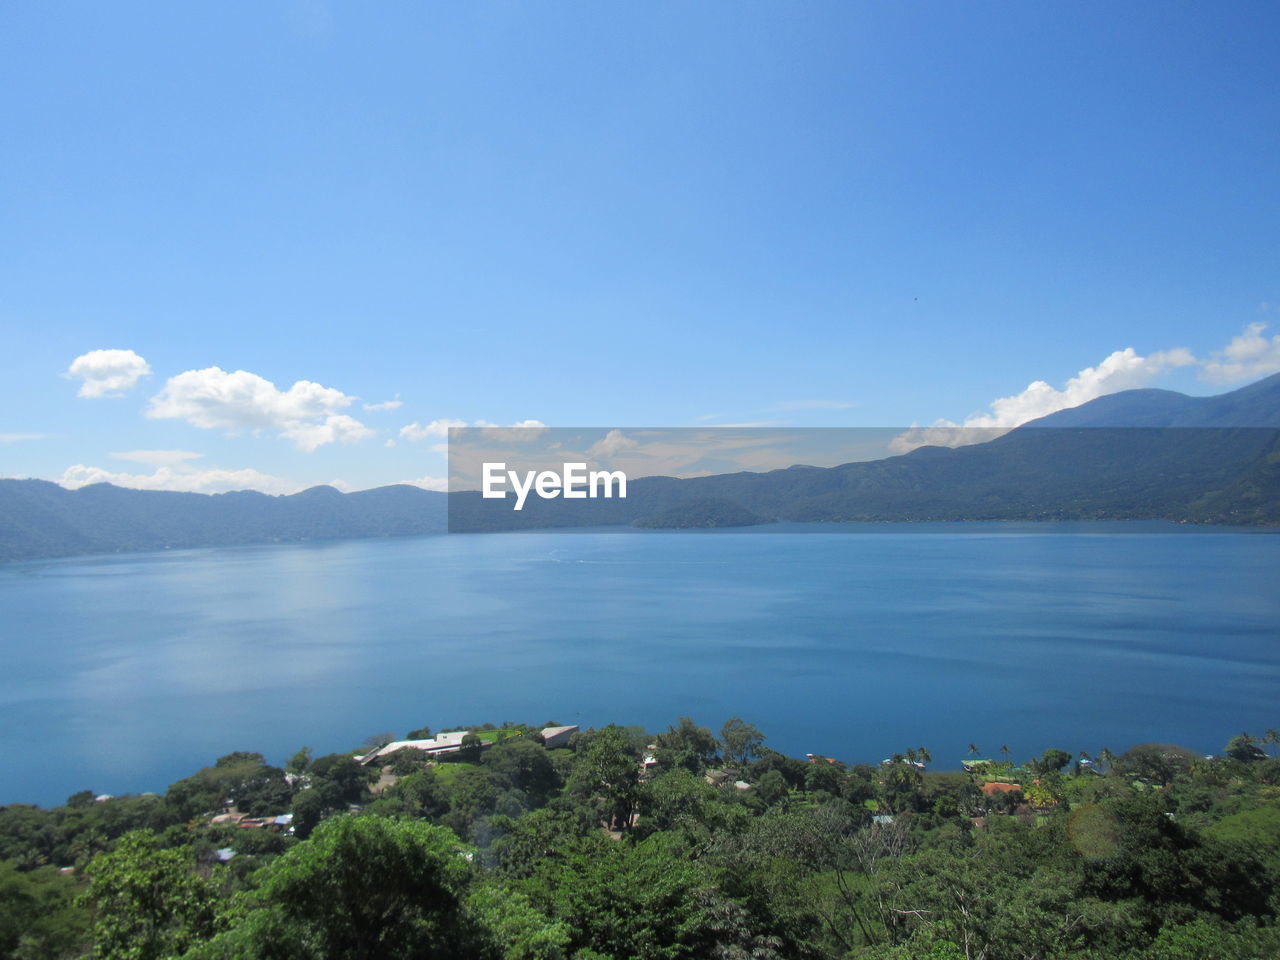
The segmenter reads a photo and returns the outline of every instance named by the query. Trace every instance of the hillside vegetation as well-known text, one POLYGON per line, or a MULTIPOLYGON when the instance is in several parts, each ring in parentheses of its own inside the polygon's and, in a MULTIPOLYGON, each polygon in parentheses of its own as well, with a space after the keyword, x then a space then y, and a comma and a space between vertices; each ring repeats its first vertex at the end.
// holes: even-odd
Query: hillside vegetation
POLYGON ((372 738, 362 750, 314 758, 302 749, 281 769, 254 753, 233 753, 156 795, 96 799, 86 791, 52 811, 16 804, 0 810, 0 954, 26 958, 384 960, 438 956, 543 960, 623 958, 830 958, 1237 960, 1280 956, 1280 758, 1273 757, 1277 736, 1232 738, 1220 757, 1205 758, 1175 746, 1151 743, 1091 757, 1055 749, 1016 764, 1003 749, 964 772, 932 772, 927 749, 907 749, 871 766, 771 752, 756 727, 734 718, 716 735, 686 717, 660 734, 618 725, 581 732, 565 748, 546 749, 535 730, 517 724, 477 732, 446 762, 406 748, 365 767, 354 759, 391 736, 372 738), (274 822, 287 811, 292 830, 274 822))

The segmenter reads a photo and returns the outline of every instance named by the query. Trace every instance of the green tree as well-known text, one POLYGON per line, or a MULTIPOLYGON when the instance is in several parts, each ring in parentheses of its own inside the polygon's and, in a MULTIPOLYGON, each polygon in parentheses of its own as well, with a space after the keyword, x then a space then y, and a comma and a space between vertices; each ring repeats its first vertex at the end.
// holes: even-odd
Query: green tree
POLYGON ((534 807, 541 806, 553 792, 560 787, 560 779, 545 748, 530 739, 522 737, 513 737, 490 748, 482 757, 482 764, 505 789, 519 791, 527 797, 529 805, 534 807))
POLYGON ((1195 752, 1179 746, 1170 744, 1149 743, 1131 747, 1115 760, 1113 766, 1117 772, 1165 786, 1190 774, 1192 762, 1199 757, 1195 752))
POLYGON ((755 785, 755 796, 767 806, 772 806, 786 800, 789 794, 789 790, 787 782, 779 770, 771 769, 761 776, 755 785))
POLYGON ((717 760, 720 744, 708 728, 698 726, 690 717, 680 717, 676 726, 672 726, 664 733, 657 735, 657 759, 664 768, 680 766, 694 773, 700 773, 710 764, 717 760))
POLYGON ((1246 762, 1253 762, 1267 759, 1267 755, 1258 745, 1258 739, 1250 735, 1246 732, 1232 738, 1226 745, 1224 751, 1227 756, 1235 760, 1246 762))
POLYGON ((296 776, 300 776, 306 773, 310 766, 313 758, 311 748, 307 747, 301 747, 290 759, 285 768, 287 772, 296 776))
POLYGON ((543 869, 534 886, 548 911, 572 932, 571 948, 591 950, 586 956, 634 960, 680 960, 717 956, 711 952, 715 937, 705 909, 697 893, 710 883, 695 864, 684 858, 665 836, 659 835, 634 845, 612 842, 596 836, 581 842, 560 858, 543 861, 543 869))
POLYGON ((92 932, 95 958, 102 960, 158 960, 179 955, 190 946, 212 935, 216 928, 216 892, 212 884, 196 874, 190 852, 185 848, 161 849, 151 833, 138 830, 121 837, 114 850, 96 857, 87 870, 90 881, 85 900, 93 914, 92 932))
POLYGON ((1048 749, 1033 764, 1037 774, 1044 775, 1059 772, 1069 764, 1072 759, 1071 754, 1059 749, 1048 749))
POLYGON ((549 918, 535 907, 526 895, 495 882, 486 882, 474 886, 466 896, 465 908, 499 948, 501 960, 560 960, 567 956, 566 948, 571 939, 571 932, 565 923, 549 918))
POLYGON ((310 774, 312 789, 320 791, 326 800, 335 809, 343 805, 362 802, 365 798, 369 784, 378 778, 377 768, 361 766, 353 757, 341 754, 328 754, 317 759, 311 765, 310 774))
POLYGON ((322 823, 305 843, 299 843, 265 869, 260 889, 242 898, 230 929, 192 956, 263 960, 394 960, 428 956, 481 957, 488 952, 489 936, 463 909, 462 895, 470 873, 463 846, 450 830, 425 823, 376 817, 339 817, 322 823))
POLYGON ((732 765, 742 766, 748 763, 758 755, 761 746, 766 738, 754 724, 747 723, 736 716, 726 721, 721 730, 721 740, 723 744, 725 762, 732 765))
POLYGON ((594 734, 575 766, 571 785, 579 795, 600 796, 604 803, 603 816, 614 829, 629 829, 637 802, 639 781, 639 755, 626 731, 615 725, 610 725, 594 734))
POLYGON ((75 878, 60 876, 54 867, 44 867, 31 871, 20 871, 12 860, 0 863, 0 956, 17 960, 47 960, 82 956, 89 945, 89 916, 83 905, 77 902, 77 883, 75 878))

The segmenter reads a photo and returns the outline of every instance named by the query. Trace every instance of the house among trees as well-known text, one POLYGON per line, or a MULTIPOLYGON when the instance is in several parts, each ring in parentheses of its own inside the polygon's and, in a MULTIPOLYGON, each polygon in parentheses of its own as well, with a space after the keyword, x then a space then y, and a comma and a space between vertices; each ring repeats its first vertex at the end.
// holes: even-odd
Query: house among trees
POLYGON ((462 740, 471 732, 466 729, 437 734, 434 738, 393 741, 357 759, 360 764, 366 765, 380 758, 387 757, 401 749, 416 749, 432 755, 444 755, 458 752, 462 747, 462 740))
POLYGON ((565 746, 571 736, 579 731, 579 725, 546 726, 540 732, 546 748, 550 749, 565 746))

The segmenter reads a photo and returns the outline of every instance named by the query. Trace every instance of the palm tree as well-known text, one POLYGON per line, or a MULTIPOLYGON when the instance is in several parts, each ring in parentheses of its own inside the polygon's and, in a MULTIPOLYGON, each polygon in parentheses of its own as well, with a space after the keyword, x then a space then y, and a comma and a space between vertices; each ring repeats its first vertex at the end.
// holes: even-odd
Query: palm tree
POLYGON ((1106 767, 1109 773, 1116 759, 1116 757, 1113 752, 1108 748, 1103 748, 1100 753, 1099 758, 1106 767))
POLYGON ((922 746, 917 749, 917 755, 922 763, 928 763, 932 761, 931 753, 927 748, 922 746))
POLYGON ((968 751, 971 756, 976 756, 980 753, 978 746, 971 742, 968 746, 968 751))

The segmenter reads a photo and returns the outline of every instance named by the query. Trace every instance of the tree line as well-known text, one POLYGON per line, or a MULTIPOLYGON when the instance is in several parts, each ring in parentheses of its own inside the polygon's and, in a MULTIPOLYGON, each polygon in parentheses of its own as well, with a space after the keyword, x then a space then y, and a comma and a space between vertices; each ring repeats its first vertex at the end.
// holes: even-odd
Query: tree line
POLYGON ((17 803, 0 809, 0 955, 26 960, 92 957, 104 960, 304 960, 441 957, 518 960, 854 958, 858 960, 1116 958, 1120 960, 1242 960, 1280 957, 1280 761, 1276 734, 1234 736, 1214 758, 1163 743, 1087 754, 1054 749, 1027 760, 970 761, 966 772, 933 771, 927 748, 906 748, 875 765, 791 757, 769 749, 758 727, 734 717, 717 734, 684 716, 659 733, 615 725, 580 732, 564 747, 548 750, 535 729, 521 724, 472 727, 461 752, 444 759, 406 748, 365 766, 357 758, 395 738, 380 734, 355 751, 316 757, 305 748, 277 768, 258 753, 233 752, 156 794, 101 799, 83 791, 52 810, 17 803))

